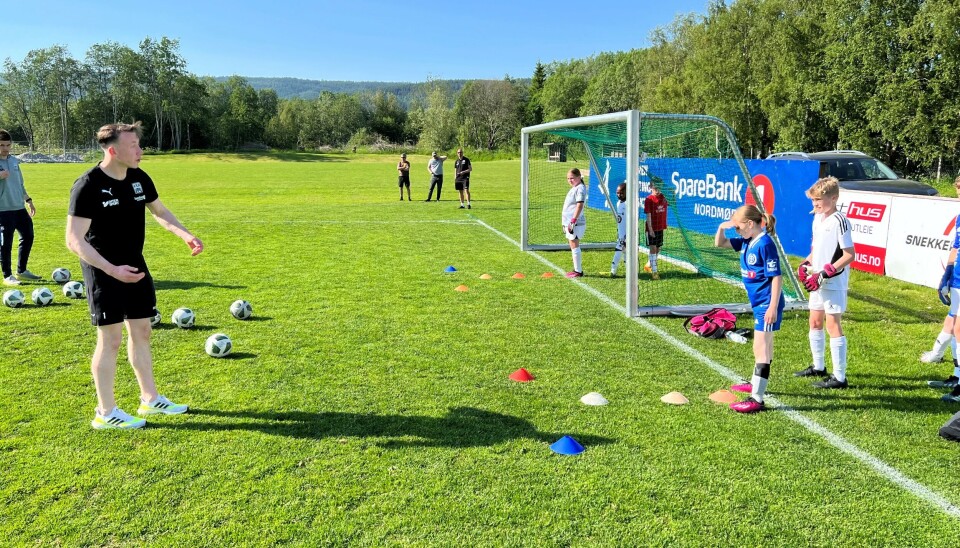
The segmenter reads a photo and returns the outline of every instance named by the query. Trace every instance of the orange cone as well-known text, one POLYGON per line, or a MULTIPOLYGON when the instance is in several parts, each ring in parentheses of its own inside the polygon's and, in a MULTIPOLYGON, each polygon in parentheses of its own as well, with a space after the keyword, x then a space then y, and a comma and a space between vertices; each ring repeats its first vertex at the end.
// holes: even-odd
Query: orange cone
POLYGON ((717 403, 726 404, 734 403, 738 400, 737 396, 728 390, 724 389, 721 389, 709 395, 709 399, 717 403))
POLYGON ((490 274, 484 273, 479 278, 484 280, 488 280, 493 278, 492 277, 490 274))
POLYGON ((521 273, 517 272, 512 277, 512 278, 517 279, 525 279, 525 275, 521 273))
POLYGON ((552 278, 554 277, 554 273, 550 272, 544 272, 541 277, 544 278, 552 278))
POLYGON ((521 368, 513 372, 509 377, 510 379, 519 382, 529 382, 535 379, 525 368, 521 368))
POLYGON ((461 292, 465 292, 469 290, 470 289, 466 286, 464 285, 460 285, 456 287, 455 290, 461 292))
POLYGON ((668 404, 677 405, 683 405, 689 403, 689 401, 682 393, 674 391, 667 394, 661 397, 661 401, 668 404))

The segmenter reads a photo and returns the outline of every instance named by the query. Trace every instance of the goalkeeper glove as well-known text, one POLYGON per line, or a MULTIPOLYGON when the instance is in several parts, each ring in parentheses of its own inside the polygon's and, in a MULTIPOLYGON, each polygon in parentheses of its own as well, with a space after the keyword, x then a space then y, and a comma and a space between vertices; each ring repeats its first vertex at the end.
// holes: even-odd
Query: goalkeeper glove
POLYGON ((800 282, 805 284, 806 281, 809 277, 809 272, 807 269, 812 263, 808 260, 804 260, 799 266, 797 271, 797 275, 800 282))
POLYGON ((938 297, 944 305, 951 306, 951 295, 950 297, 951 284, 954 274, 954 264, 948 264, 946 267, 938 288, 938 297))

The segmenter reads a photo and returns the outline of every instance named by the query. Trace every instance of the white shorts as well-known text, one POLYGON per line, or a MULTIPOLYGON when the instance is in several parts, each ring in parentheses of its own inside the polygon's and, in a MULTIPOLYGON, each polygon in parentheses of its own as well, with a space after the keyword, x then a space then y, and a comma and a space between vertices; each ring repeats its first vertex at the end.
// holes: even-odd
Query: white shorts
POLYGON ((824 288, 820 289, 809 294, 809 310, 824 311, 828 314, 841 314, 845 312, 847 303, 847 290, 832 290, 824 288))
POLYGON ((951 287, 950 292, 950 296, 951 302, 949 315, 955 317, 960 309, 960 288, 951 287))
POLYGON ((574 231, 572 234, 568 232, 566 225, 563 229, 564 234, 568 240, 582 239, 585 233, 585 225, 574 225, 574 231))

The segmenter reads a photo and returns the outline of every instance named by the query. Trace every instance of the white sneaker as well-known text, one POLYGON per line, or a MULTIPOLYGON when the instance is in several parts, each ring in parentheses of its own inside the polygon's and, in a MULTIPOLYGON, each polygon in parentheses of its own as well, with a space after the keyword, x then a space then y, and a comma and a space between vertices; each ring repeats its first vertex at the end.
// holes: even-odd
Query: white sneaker
POLYGON ((8 286, 16 286, 20 285, 20 281, 14 276, 13 275, 3 278, 3 285, 8 286))
POLYGON ((95 417, 91 424, 94 429, 137 429, 142 427, 147 423, 144 419, 133 417, 115 406, 112 411, 106 416, 100 414, 99 409, 95 411, 95 417))
POLYGON ((943 360, 943 354, 938 354, 933 350, 922 353, 919 359, 921 363, 941 363, 943 360))
POLYGON ((190 406, 183 404, 175 404, 162 395, 159 395, 153 402, 145 402, 141 401, 137 411, 138 415, 145 416, 156 414, 161 414, 172 415, 185 413, 190 406))

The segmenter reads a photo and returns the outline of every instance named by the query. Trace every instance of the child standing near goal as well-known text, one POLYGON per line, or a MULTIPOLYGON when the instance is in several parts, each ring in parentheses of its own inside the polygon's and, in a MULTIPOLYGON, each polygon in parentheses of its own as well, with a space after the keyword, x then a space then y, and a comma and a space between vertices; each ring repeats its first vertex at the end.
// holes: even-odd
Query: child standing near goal
POLYGON ((649 255, 649 262, 652 280, 659 280, 658 265, 658 254, 663 242, 663 237, 667 224, 667 200, 660 190, 657 181, 651 180, 650 187, 650 194, 644 199, 644 211, 646 215, 645 230, 649 255))
POLYGON ((571 187, 565 199, 562 211, 562 223, 565 237, 568 239, 573 259, 573 271, 566 273, 566 278, 577 278, 583 276, 582 257, 582 251, 580 247, 580 240, 585 233, 586 224, 584 206, 587 196, 587 191, 582 179, 580 169, 574 168, 567 173, 567 181, 571 187))
POLYGON ((764 410, 764 398, 773 357, 774 334, 780 327, 785 301, 782 291, 782 279, 778 250, 770 235, 774 234, 775 218, 771 215, 765 215, 754 205, 746 205, 737 209, 730 220, 720 224, 715 237, 715 246, 722 248, 731 248, 739 253, 742 278, 755 319, 753 349, 755 360, 755 369, 751 378, 751 382, 732 386, 731 390, 751 393, 746 400, 731 404, 730 408, 739 413, 752 413, 764 410), (724 230, 734 227, 739 237, 728 239, 724 230))
POLYGON ((610 273, 611 277, 616 276, 619 266, 623 260, 626 241, 626 183, 620 183, 616 189, 616 193, 618 200, 616 207, 617 221, 617 229, 618 231, 616 249, 611 266, 610 273))
POLYGON ((856 257, 849 220, 836 208, 839 197, 839 181, 834 177, 826 177, 817 180, 806 192, 812 203, 815 216, 813 222, 811 252, 798 268, 798 277, 809 292, 809 341, 814 364, 793 375, 800 377, 828 377, 827 379, 813 384, 816 388, 837 389, 847 388, 846 370, 847 366, 847 341, 841 325, 841 317, 846 308, 849 274, 847 267, 856 257), (824 354, 825 348, 824 323, 830 338, 830 349, 834 373, 829 377, 826 371, 824 354))

